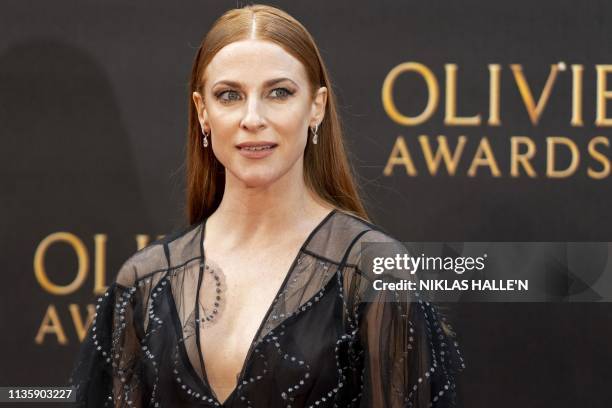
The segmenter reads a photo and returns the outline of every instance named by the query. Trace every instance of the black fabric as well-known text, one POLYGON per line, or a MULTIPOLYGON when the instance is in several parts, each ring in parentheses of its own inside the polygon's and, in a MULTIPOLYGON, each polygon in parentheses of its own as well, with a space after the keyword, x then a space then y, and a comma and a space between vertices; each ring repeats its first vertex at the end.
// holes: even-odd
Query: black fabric
POLYGON ((97 303, 96 316, 77 357, 70 381, 76 387, 79 406, 96 407, 343 407, 453 407, 456 392, 455 375, 464 366, 454 336, 435 306, 426 301, 389 291, 373 291, 371 281, 376 278, 359 266, 364 242, 386 242, 403 248, 399 242, 375 226, 340 210, 333 210, 312 232, 301 248, 256 334, 246 358, 235 389, 223 403, 219 402, 208 382, 199 343, 201 313, 195 299, 214 295, 214 285, 204 276, 208 266, 203 251, 205 221, 153 243, 132 255, 122 266, 116 279, 97 303))

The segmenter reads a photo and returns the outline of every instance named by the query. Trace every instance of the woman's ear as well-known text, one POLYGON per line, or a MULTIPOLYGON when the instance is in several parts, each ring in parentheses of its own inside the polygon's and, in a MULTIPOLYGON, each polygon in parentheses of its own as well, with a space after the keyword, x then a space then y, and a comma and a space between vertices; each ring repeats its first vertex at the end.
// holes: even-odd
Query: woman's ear
POLYGON ((207 119, 207 115, 203 97, 198 91, 194 91, 192 95, 193 102, 195 106, 202 131, 202 132, 207 133, 205 131, 207 119))
POLYGON ((327 100, 327 96, 328 92, 326 87, 320 87, 316 92, 314 96, 312 105, 311 126, 316 124, 320 125, 325 115, 325 111, 327 100))

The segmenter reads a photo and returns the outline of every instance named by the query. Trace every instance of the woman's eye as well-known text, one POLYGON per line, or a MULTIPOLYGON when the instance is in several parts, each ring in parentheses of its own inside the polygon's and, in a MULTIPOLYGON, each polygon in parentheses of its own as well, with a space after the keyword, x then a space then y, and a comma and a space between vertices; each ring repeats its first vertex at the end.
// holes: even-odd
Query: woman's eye
POLYGON ((218 99, 224 103, 225 103, 240 99, 238 93, 232 90, 227 90, 217 94, 217 99, 218 99))
MULTIPOLYGON (((216 94, 217 99, 222 103, 226 104, 240 99, 240 94, 233 90, 226 90, 216 94)), ((285 99, 294 93, 285 88, 276 88, 271 91, 271 96, 275 99, 285 99)))
POLYGON ((280 99, 284 99, 293 94, 292 92, 285 88, 277 88, 273 90, 272 91, 273 96, 280 99))

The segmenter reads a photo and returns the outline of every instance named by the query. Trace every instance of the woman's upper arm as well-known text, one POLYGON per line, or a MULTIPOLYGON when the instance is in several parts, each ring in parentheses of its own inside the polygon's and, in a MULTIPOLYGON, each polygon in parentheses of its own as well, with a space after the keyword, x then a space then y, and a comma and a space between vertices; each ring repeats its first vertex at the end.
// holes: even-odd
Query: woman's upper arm
POLYGON ((364 241, 353 257, 357 263, 357 282, 351 285, 353 292, 351 296, 356 301, 354 306, 358 337, 363 353, 363 386, 360 406, 372 408, 427 407, 450 407, 456 404, 456 375, 464 366, 455 336, 439 307, 426 300, 424 294, 409 290, 375 289, 374 281, 378 280, 387 283, 415 280, 416 276, 405 272, 373 273, 370 261, 377 256, 386 257, 396 255, 411 255, 404 245, 383 233, 376 231, 372 234, 364 234, 364 241), (369 246, 367 241, 377 243, 369 246))

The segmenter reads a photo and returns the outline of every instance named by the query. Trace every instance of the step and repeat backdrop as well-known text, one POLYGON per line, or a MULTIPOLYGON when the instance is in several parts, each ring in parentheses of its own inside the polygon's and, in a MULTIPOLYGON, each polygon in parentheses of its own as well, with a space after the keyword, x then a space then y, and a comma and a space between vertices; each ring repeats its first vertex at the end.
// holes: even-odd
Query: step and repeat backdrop
MULTIPOLYGON (((286 10, 310 29, 329 68, 338 98, 350 155, 373 220, 402 241, 612 241, 612 180, 610 174, 612 123, 612 2, 596 1, 331 1, 268 2, 286 10)), ((184 227, 184 156, 190 67, 197 47, 214 20, 226 10, 246 3, 233 1, 85 1, 55 0, 42 2, 2 1, 0 7, 0 259, 2 267, 0 291, 0 386, 65 386, 76 352, 95 311, 94 300, 114 278, 120 263, 148 242, 184 227)), ((608 302, 456 303, 450 317, 459 336, 467 367, 460 380, 461 398, 465 407, 604 407, 612 374, 612 304, 608 302)))

